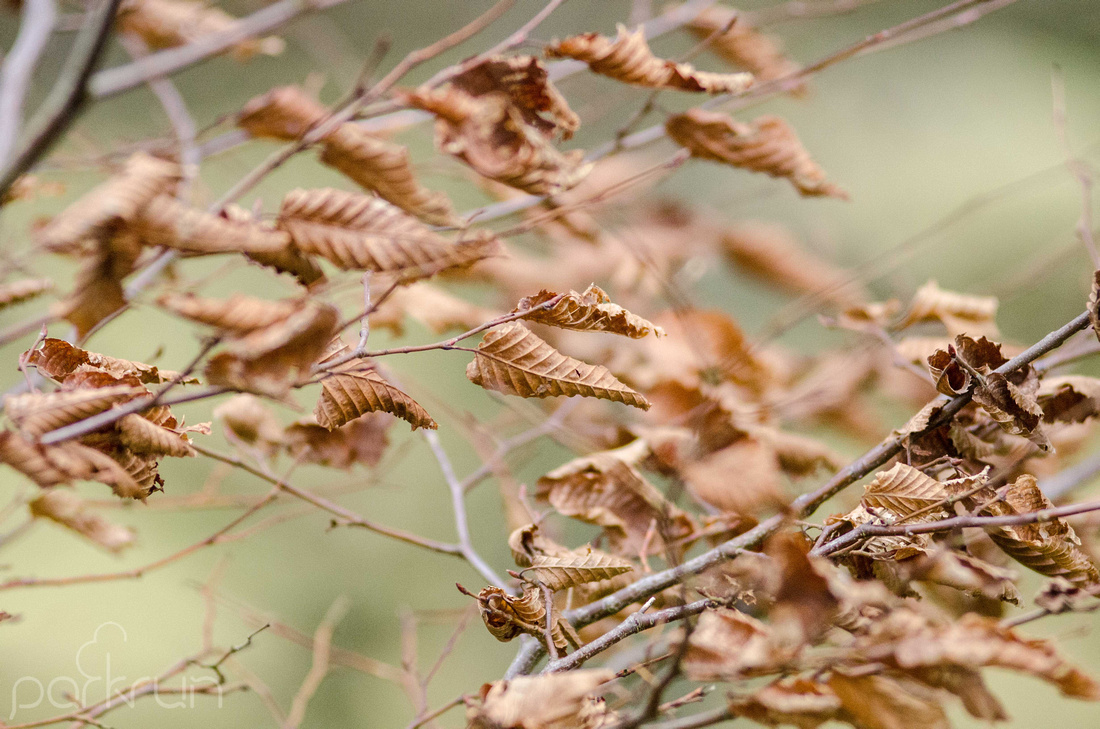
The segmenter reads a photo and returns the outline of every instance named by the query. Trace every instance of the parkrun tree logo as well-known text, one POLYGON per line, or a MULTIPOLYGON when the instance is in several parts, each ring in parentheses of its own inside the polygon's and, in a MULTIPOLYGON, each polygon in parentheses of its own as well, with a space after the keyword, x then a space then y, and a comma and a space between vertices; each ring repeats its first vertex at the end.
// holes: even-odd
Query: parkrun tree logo
POLYGON ((21 711, 49 706, 60 710, 81 713, 98 713, 125 705, 132 707, 138 698, 151 697, 162 709, 194 708, 196 694, 215 696, 218 709, 222 706, 221 684, 215 678, 182 676, 182 680, 162 687, 154 676, 129 679, 124 675, 115 675, 112 650, 128 644, 127 631, 117 622, 105 622, 98 626, 90 639, 77 650, 74 657, 75 675, 59 675, 46 682, 31 676, 20 677, 12 684, 9 722, 21 711))

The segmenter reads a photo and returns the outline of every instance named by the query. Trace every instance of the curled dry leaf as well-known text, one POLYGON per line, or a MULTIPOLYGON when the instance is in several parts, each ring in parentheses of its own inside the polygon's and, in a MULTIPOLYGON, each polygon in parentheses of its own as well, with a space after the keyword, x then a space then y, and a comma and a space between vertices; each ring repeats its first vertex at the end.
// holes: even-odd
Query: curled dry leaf
POLYGON ((327 115, 327 109, 299 86, 284 86, 275 88, 250 100, 241 110, 236 119, 236 124, 254 137, 294 141, 301 138, 327 115))
POLYGON ((29 503, 30 513, 37 518, 45 518, 55 522, 75 532, 109 551, 118 552, 132 544, 134 539, 134 533, 129 529, 113 524, 99 515, 89 511, 79 497, 69 491, 51 488, 29 503))
MULTIPOLYGON (((414 430, 418 428, 436 429, 438 425, 421 405, 399 388, 388 382, 371 363, 353 359, 326 371, 321 381, 322 392, 314 412, 318 424, 331 431, 369 412, 387 412, 409 422, 414 430)), ((321 366, 346 356, 351 350, 339 340, 335 340, 321 366)))
POLYGON ((1080 423, 1100 413, 1100 379, 1078 375, 1050 376, 1042 378, 1036 400, 1043 411, 1043 420, 1048 423, 1055 422, 1080 423))
POLYGON ((340 126, 323 140, 322 162, 336 169, 363 187, 374 192, 394 205, 429 223, 439 225, 453 225, 458 222, 451 201, 442 192, 433 192, 421 187, 414 174, 407 149, 403 146, 375 137, 351 122, 340 126))
POLYGON ((133 271, 142 249, 141 239, 128 228, 123 228, 98 240, 92 241, 90 250, 85 250, 75 277, 74 288, 67 298, 51 306, 51 314, 69 320, 76 328, 78 337, 82 338, 101 321, 112 315, 127 304, 121 281, 133 271))
POLYGON ((133 228, 145 244, 161 246, 191 253, 209 254, 218 253, 233 253, 272 254, 285 250, 291 241, 283 231, 269 229, 255 222, 229 219, 187 206, 172 196, 160 195, 149 202, 134 221, 133 228))
MULTIPOLYGON (((291 245, 279 250, 271 251, 245 253, 246 258, 257 264, 294 277, 299 284, 309 289, 327 282, 324 271, 314 259, 291 245)), ((257 223, 257 218, 249 211, 232 203, 222 211, 222 215, 232 221, 253 225, 257 223)), ((275 228, 274 222, 260 221, 259 224, 266 229, 271 230, 275 228)))
POLYGON ((0 309, 27 301, 54 289, 54 282, 48 279, 23 279, 0 285, 0 309))
POLYGON ((779 462, 775 451, 762 442, 749 438, 743 438, 683 467, 681 474, 691 493, 700 500, 723 512, 754 518, 761 516, 763 512, 781 509, 786 504, 779 462))
POLYGON ((905 315, 893 328, 900 330, 917 323, 932 321, 939 321, 944 325, 951 336, 967 333, 972 338, 985 336, 998 337, 999 333, 995 321, 998 305, 997 297, 976 296, 940 289, 936 281, 930 280, 916 292, 905 315))
MULTIPOLYGON (((120 359, 78 348, 61 339, 45 338, 39 348, 28 351, 24 356, 27 364, 36 367, 41 374, 57 381, 63 381, 74 373, 92 370, 104 372, 117 377, 135 376, 142 384, 159 384, 180 379, 180 374, 139 362, 120 359)), ((194 379, 182 379, 180 384, 192 384, 198 381, 194 379)))
POLYGON ((754 426, 747 429, 750 435, 773 449, 783 471, 790 476, 797 478, 812 475, 821 468, 833 471, 838 470, 847 462, 845 458, 830 448, 813 438, 764 426, 754 426))
POLYGON ((739 122, 724 114, 696 108, 670 117, 666 122, 665 128, 671 139, 691 152, 692 156, 786 179, 805 197, 827 196, 848 199, 847 193, 825 180, 825 173, 810 156, 793 130, 782 118, 775 116, 762 116, 749 123, 739 122))
MULTIPOLYGON (((210 35, 230 31, 238 26, 238 20, 221 9, 202 2, 190 0, 126 0, 119 9, 118 22, 120 32, 138 35, 150 48, 159 49, 187 45, 203 39, 210 35)), ((285 42, 278 37, 270 36, 258 39, 246 37, 232 45, 232 54, 237 60, 244 61, 258 54, 279 55, 285 49, 285 42)))
POLYGON ((144 500, 157 485, 155 470, 148 480, 136 480, 127 469, 127 464, 118 462, 108 455, 93 448, 71 441, 52 446, 45 446, 33 442, 14 432, 0 430, 0 460, 21 472, 41 487, 48 487, 71 483, 76 480, 92 480, 107 484, 120 497, 144 500))
POLYGON ((430 112, 437 117, 436 140, 439 149, 461 160, 485 177, 532 194, 549 195, 565 191, 579 184, 590 171, 593 165, 584 161, 584 151, 576 150, 564 153, 558 150, 542 132, 526 123, 523 112, 507 97, 499 95, 473 97, 456 87, 409 91, 403 96, 408 104, 430 112))
POLYGON ((7 396, 4 400, 4 410, 7 417, 25 433, 34 438, 56 429, 103 412, 114 405, 131 399, 145 392, 143 388, 137 388, 126 384, 92 389, 83 389, 45 393, 33 392, 7 396))
POLYGON ((747 677, 766 675, 782 671, 794 656, 788 647, 776 645, 768 625, 739 611, 727 608, 720 608, 702 613, 689 639, 689 644, 683 656, 683 667, 688 677, 697 681, 736 680, 747 677))
MULTIPOLYGON (((799 65, 784 55, 780 43, 772 36, 760 32, 741 14, 731 8, 714 5, 706 8, 685 27, 700 40, 709 40, 707 49, 723 59, 752 73, 758 81, 769 81, 785 77, 799 71, 799 65)), ((802 94, 806 87, 801 83, 793 89, 791 93, 802 94)))
POLYGON ((984 336, 976 340, 965 335, 958 335, 953 346, 949 345, 946 350, 936 350, 927 360, 930 372, 939 391, 948 396, 955 396, 969 391, 973 384, 973 372, 977 371, 981 375, 987 375, 1008 361, 1001 352, 1001 346, 989 340, 984 336))
MULTIPOLYGON (((492 635, 500 641, 507 642, 523 632, 545 642, 546 626, 546 608, 542 588, 530 583, 524 583, 522 596, 518 597, 512 596, 500 588, 492 586, 484 588, 475 596, 484 623, 492 635)), ((580 641, 571 625, 559 615, 555 614, 550 636, 559 651, 568 651, 570 644, 579 648, 580 641)))
POLYGON ((745 696, 731 696, 729 703, 730 712, 735 716, 745 718, 767 726, 782 726, 791 725, 804 729, 814 729, 824 723, 838 718, 842 705, 840 699, 827 684, 806 678, 794 677, 777 680, 745 696))
POLYGON ((524 123, 538 130, 547 137, 559 132, 564 139, 569 139, 579 127, 580 121, 565 99, 550 80, 545 66, 538 58, 531 56, 517 56, 511 57, 493 56, 482 61, 450 79, 448 85, 458 89, 475 98, 486 96, 503 95, 521 113, 524 123))
POLYGON ((520 677, 487 685, 478 701, 468 702, 467 717, 470 729, 597 729, 608 725, 608 721, 613 720, 601 699, 597 700, 593 695, 601 685, 613 679, 614 672, 602 669, 583 669, 574 671, 520 677))
POLYGON ((300 300, 265 300, 236 293, 227 300, 198 297, 192 293, 181 294, 165 294, 157 300, 159 306, 179 316, 223 331, 230 334, 242 335, 283 322, 302 308, 304 302, 300 300))
POLYGON ((798 243, 790 231, 782 226, 758 222, 747 222, 722 232, 721 245, 726 255, 741 271, 781 290, 797 295, 811 295, 839 308, 848 309, 859 306, 868 296, 850 273, 811 253, 798 243))
POLYGON ((587 63, 593 72, 630 84, 650 88, 664 88, 713 94, 740 93, 753 83, 752 73, 721 74, 698 71, 689 65, 655 57, 646 42, 644 28, 631 32, 621 24, 617 26, 617 36, 614 40, 596 33, 589 33, 552 41, 545 51, 549 57, 572 58, 587 63))
POLYGON ((117 424, 121 444, 136 454, 156 456, 191 457, 195 456, 195 452, 187 439, 179 434, 150 421, 138 414, 129 414, 120 419, 117 424))
POLYGON ((348 469, 358 463, 373 467, 378 465, 388 445, 386 432, 394 420, 386 414, 379 412, 359 417, 334 430, 330 430, 317 424, 314 418, 301 419, 287 427, 282 437, 287 452, 298 462, 318 464, 333 468, 348 469))
POLYGON ((974 391, 973 398, 1005 432, 1014 435, 1025 437, 1043 451, 1049 451, 1054 448, 1041 426, 1043 411, 1036 401, 1034 390, 1030 392, 1018 386, 1001 374, 991 373, 974 391))
POLYGON ((861 675, 857 673, 847 674, 840 671, 833 671, 828 680, 829 687, 840 700, 846 721, 861 729, 950 729, 951 725, 934 691, 921 683, 904 677, 894 677, 883 675, 861 675))
POLYGON ((543 305, 554 299, 560 299, 550 308, 532 312, 520 318, 552 326, 579 331, 604 331, 637 339, 651 333, 659 337, 664 335, 664 330, 652 323, 611 302, 610 297, 593 283, 582 294, 570 290, 566 295, 544 290, 535 295, 521 299, 512 313, 527 311, 543 305))
POLYGON ((158 195, 170 192, 181 178, 181 171, 178 164, 150 156, 139 152, 130 157, 120 172, 79 199, 53 218, 37 235, 40 244, 53 251, 70 251, 86 239, 99 238, 120 224, 132 221, 141 209, 158 195))
POLYGON ((388 273, 405 282, 427 277, 446 269, 468 266, 499 251, 500 241, 487 232, 477 232, 466 242, 452 243, 397 208, 377 198, 327 188, 316 190, 293 190, 283 199, 278 225, 290 235, 296 248, 304 252, 321 256, 341 268, 388 273))
POLYGON ((614 401, 647 410, 651 405, 645 398, 616 379, 604 366, 588 364, 560 353, 521 324, 510 323, 487 332, 466 372, 467 377, 471 382, 487 389, 521 397, 584 396, 614 401))
POLYGON ((520 567, 530 567, 535 557, 566 557, 574 553, 573 551, 557 543, 541 533, 537 524, 528 524, 514 530, 509 536, 508 543, 515 563, 520 567))
POLYGON ((674 541, 691 535, 696 527, 688 515, 666 499, 634 466, 636 450, 633 444, 622 449, 602 452, 575 459, 541 477, 537 484, 536 497, 550 503, 561 514, 603 527, 613 553, 635 557, 643 547, 652 528, 651 546, 674 541))

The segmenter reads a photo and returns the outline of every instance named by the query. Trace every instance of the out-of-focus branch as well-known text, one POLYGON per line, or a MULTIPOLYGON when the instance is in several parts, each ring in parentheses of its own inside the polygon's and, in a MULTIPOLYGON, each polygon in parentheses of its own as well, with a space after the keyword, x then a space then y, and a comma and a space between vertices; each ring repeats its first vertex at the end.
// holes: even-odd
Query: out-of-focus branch
POLYGON ((348 611, 349 603, 345 597, 339 597, 329 608, 314 634, 312 662, 311 667, 294 698, 289 712, 283 724, 283 729, 294 729, 300 725, 304 718, 308 704, 330 669, 331 641, 336 625, 348 611))
POLYGON ((120 0, 101 0, 100 4, 88 14, 86 22, 74 40, 70 54, 50 93, 35 114, 28 126, 27 140, 16 155, 5 162, 0 170, 0 201, 17 178, 33 166, 73 122, 87 99, 87 85, 93 70, 104 50, 120 0))
POLYGON ((21 24, 18 36, 0 67, 0 164, 6 163, 19 138, 26 96, 34 71, 54 29, 57 13, 56 0, 28 0, 22 4, 21 24))

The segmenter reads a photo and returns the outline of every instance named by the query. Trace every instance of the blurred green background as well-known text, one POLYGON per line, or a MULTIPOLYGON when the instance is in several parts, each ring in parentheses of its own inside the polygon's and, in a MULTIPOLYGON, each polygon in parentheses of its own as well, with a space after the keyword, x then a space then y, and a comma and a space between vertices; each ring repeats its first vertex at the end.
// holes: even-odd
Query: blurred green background
MULTIPOLYGON (((744 113, 775 112, 790 120, 817 161, 852 197, 851 202, 798 199, 784 182, 703 163, 690 164, 660 184, 659 193, 704 207, 720 220, 760 219, 784 223, 803 235, 808 244, 845 266, 880 260, 870 287, 878 295, 905 298, 930 277, 945 287, 1001 296, 1001 328, 1009 340, 1029 343, 1082 310, 1092 266, 1072 232, 1081 211, 1081 191, 1063 165, 1065 154, 1052 121, 1051 84, 1055 66, 1064 78, 1073 151, 1096 162, 1100 133, 1100 5, 1089 0, 1022 0, 964 29, 846 62, 814 78, 808 100, 776 99, 744 113)), ((38 687, 20 678, 71 677, 97 700, 105 689, 82 674, 121 676, 114 689, 160 670, 198 649, 204 614, 198 584, 220 569, 219 589, 232 603, 219 608, 214 637, 221 646, 239 643, 252 631, 233 605, 240 603, 309 634, 336 598, 346 595, 351 607, 335 633, 334 644, 400 666, 400 613, 419 616, 418 651, 423 671, 433 664, 469 602, 453 589, 455 580, 477 589, 481 580, 466 564, 353 529, 328 529, 329 517, 312 512, 234 542, 207 549, 137 580, 0 592, 0 607, 22 618, 0 626, 0 720, 18 724, 58 712, 45 706, 10 712, 14 702, 33 702, 38 687)), ((243 64, 220 57, 175 77, 201 129, 211 125, 275 84, 320 83, 322 100, 333 101, 345 92, 380 35, 393 39, 383 67, 469 21, 490 5, 486 2, 354 0, 286 28, 287 52, 243 64)), ((0 578, 110 572, 139 566, 201 539, 232 519, 238 509, 160 510, 151 502, 104 511, 113 519, 136 528, 139 544, 119 558, 109 555, 45 523, 2 544, 0 578)), ((379 522, 448 541, 455 538, 447 488, 423 441, 398 424, 390 430, 391 448, 378 469, 342 473, 304 466, 293 480, 306 487, 355 486, 340 502, 379 522)), ((23 260, 30 224, 102 178, 92 159, 152 137, 170 138, 171 131, 153 95, 142 88, 91 109, 41 175, 67 184, 64 199, 42 198, 6 207, 0 228, 5 254, 23 260)), ((466 354, 434 352, 400 359, 393 366, 443 424, 440 434, 461 476, 480 465, 461 418, 489 419, 502 407, 463 378, 466 354)), ((414 712, 397 685, 344 668, 334 668, 310 703, 304 726, 404 727, 414 712)), ((867 35, 939 6, 922 0, 880 0, 847 15, 776 25, 792 57, 806 64, 867 35)), ((193 331, 146 305, 92 337, 92 350, 176 368, 199 347, 193 331)), ((264 726, 272 722, 257 695, 248 692, 172 710, 149 700, 107 716, 109 727, 264 726)), ((433 708, 502 675, 517 646, 497 643, 474 619, 427 688, 433 708)), ((993 673, 992 684, 1019 728, 1064 725, 1100 728, 1100 708, 1064 699, 1039 682, 993 673)), ((574 144, 583 148, 602 142, 644 101, 645 91, 625 91, 604 79, 578 76, 560 85, 586 123, 574 144)), ((701 299, 733 313, 751 333, 763 327, 788 300, 711 262, 699 272, 701 299)), ((309 650, 265 632, 238 658, 270 687, 285 711, 310 665, 309 650)), ((215 478, 227 492, 260 496, 267 490, 260 480, 198 460, 161 462, 169 496, 190 495, 215 478)), ((630 14, 631 2, 570 0, 536 32, 537 41, 588 30, 610 31, 630 14)), ((490 480, 471 493, 469 506, 477 547, 499 572, 511 566, 497 492, 490 480)), ((275 148, 259 141, 214 158, 203 166, 196 202, 213 200, 275 148)), ((268 179, 241 203, 259 200, 270 213, 287 188, 349 184, 305 154, 268 179)), ((1100 674, 1100 644, 1088 615, 1042 620, 1027 631, 1057 638, 1066 654, 1100 674)), ((480 37, 408 76, 409 85, 509 34, 543 5, 522 1, 480 37)), ((250 268, 238 267, 206 289, 215 296, 237 290, 275 297, 291 293, 290 285, 250 268)), ((511 458, 517 480, 529 483, 569 455, 544 438, 511 458)), ((429 183, 447 190, 461 210, 482 200, 463 181, 443 173, 429 183)), ((51 49, 31 102, 41 99, 71 37, 59 36, 51 49)), ((428 126, 400 135, 421 163, 433 159, 428 126)), ((5 389, 19 381, 14 362, 34 336, 3 348, 5 389)), ((812 318, 784 339, 793 346, 809 346, 823 338, 812 318)), ((0 474, 0 501, 16 498, 29 487, 7 469, 0 474)), ((32 270, 66 281, 72 265, 54 259, 32 261, 32 270)), ((657 53, 675 56, 695 43, 681 33, 655 43, 657 53)), ((18 17, 9 10, 0 22, 0 42, 10 48, 18 17)), ((178 407, 191 423, 209 419, 209 405, 178 407)), ((221 261, 187 263, 187 277, 218 271, 221 261)), ((256 10, 258 3, 234 2, 222 6, 237 16, 256 10)), ((31 306, 2 314, 5 327, 32 314, 31 306)), ((90 483, 78 489, 86 498, 104 498, 104 487, 90 483)), ((678 109, 694 100, 666 93, 667 106, 678 109)), ((436 339, 413 325, 411 343, 436 339)), ((721 62, 704 55, 696 65, 718 70, 721 62)), ((458 709, 443 718, 444 726, 461 725, 458 709)), ((1022 594, 1032 594, 1041 581, 1027 577, 1022 594)), ((10 516, 0 529, 14 531, 22 516, 10 516)), ((313 407, 308 391, 298 396, 305 412, 313 407)), ((203 442, 225 450, 217 434, 203 442)), ((672 148, 664 142, 652 151, 667 155, 672 148)), ((360 294, 348 290, 348 312, 360 294)), ((126 60, 115 48, 108 63, 126 60)), ((54 696, 72 687, 56 682, 54 696)))

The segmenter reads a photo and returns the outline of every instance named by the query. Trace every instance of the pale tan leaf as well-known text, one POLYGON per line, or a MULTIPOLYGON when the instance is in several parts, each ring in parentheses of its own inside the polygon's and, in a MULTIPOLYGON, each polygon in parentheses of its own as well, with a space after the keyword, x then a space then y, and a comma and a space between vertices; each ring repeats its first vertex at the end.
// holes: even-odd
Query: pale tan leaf
POLYGON ((117 423, 121 443, 135 453, 154 456, 193 457, 196 453, 186 438, 168 429, 154 423, 137 414, 129 414, 120 419, 117 423))
POLYGON ((537 484, 536 497, 549 502, 560 513, 604 528, 612 551, 620 555, 635 556, 646 542, 646 535, 653 529, 651 544, 657 545, 682 538, 694 532, 695 527, 690 517, 667 499, 635 469, 630 460, 627 448, 602 452, 575 459, 541 477, 537 484))
POLYGON ((429 223, 437 225, 454 225, 458 223, 452 204, 444 193, 430 191, 421 187, 414 174, 406 147, 372 136, 354 123, 344 123, 323 140, 322 162, 336 169, 363 187, 374 192, 394 205, 429 223))
MULTIPOLYGON (((799 65, 784 55, 780 43, 772 36, 760 32, 744 16, 733 9, 717 5, 706 8, 685 27, 700 40, 708 41, 707 49, 723 59, 752 73, 758 81, 770 81, 788 76, 799 71, 799 65)), ((805 85, 800 83, 790 93, 799 95, 805 91, 805 85)))
POLYGON ((234 439, 248 446, 257 448, 261 452, 272 456, 283 441, 283 429, 278 422, 272 410, 258 398, 249 394, 239 394, 214 408, 213 413, 214 418, 223 424, 231 436, 230 441, 234 439))
POLYGON ((41 393, 34 392, 7 396, 4 400, 4 410, 7 417, 25 433, 33 437, 40 436, 50 431, 95 415, 145 392, 143 388, 137 388, 127 385, 119 385, 110 387, 41 393))
POLYGON ((371 329, 389 329, 397 336, 403 335, 405 330, 404 322, 406 317, 417 321, 435 334, 440 334, 457 329, 461 331, 472 329, 500 315, 500 312, 477 305, 426 282, 418 282, 394 290, 370 316, 371 329))
POLYGON ((753 77, 748 73, 721 74, 697 71, 688 63, 677 63, 654 56, 645 39, 644 28, 631 32, 621 24, 617 26, 617 36, 614 40, 596 33, 589 33, 553 41, 546 49, 547 56, 572 58, 587 63, 592 71, 629 84, 651 88, 667 88, 693 92, 703 92, 711 94, 740 93, 752 85, 753 77))
POLYGON ((470 729, 597 729, 605 725, 607 711, 602 702, 594 704, 593 693, 603 684, 613 679, 614 672, 602 669, 581 669, 567 672, 525 676, 493 683, 483 693, 482 700, 469 706, 467 714, 470 729))
POLYGON ((522 573, 526 579, 539 582, 553 591, 557 591, 581 584, 606 580, 633 570, 633 565, 625 560, 608 554, 594 552, 589 554, 574 554, 567 556, 556 556, 538 555, 533 558, 530 568, 522 573))
POLYGON ((140 239, 127 228, 93 242, 91 250, 82 256, 80 266, 75 276, 74 288, 67 298, 54 304, 51 308, 52 315, 64 318, 74 325, 80 338, 93 329, 97 324, 127 305, 122 280, 133 271, 142 247, 140 239))
POLYGON ((582 149, 562 153, 539 131, 525 122, 524 115, 508 98, 497 95, 476 98, 457 88, 446 87, 407 92, 403 99, 411 105, 428 111, 437 116, 436 141, 439 149, 463 161, 480 174, 488 178, 532 194, 543 195, 557 194, 574 187, 591 171, 592 164, 585 161, 582 149))
POLYGON ((250 100, 241 110, 236 119, 236 124, 254 137, 294 141, 300 139, 314 126, 324 119, 328 110, 299 86, 283 86, 273 88, 269 91, 250 100))
POLYGON ((394 420, 385 413, 379 412, 359 417, 334 430, 330 430, 317 424, 314 418, 300 420, 287 427, 282 437, 286 450, 297 462, 314 463, 333 468, 348 469, 358 463, 373 467, 378 465, 388 445, 386 432, 394 420))
POLYGON ((688 677, 697 681, 734 680, 779 672, 795 655, 787 648, 776 644, 766 624, 737 610, 721 608, 701 614, 695 629, 691 634, 688 647, 683 656, 683 667, 688 677))
POLYGON ((950 729, 950 724, 935 693, 924 685, 910 679, 880 675, 848 675, 834 670, 828 680, 828 685, 839 698, 848 721, 859 729, 950 729))
POLYGON ((571 291, 562 295, 544 290, 535 295, 521 299, 512 313, 528 311, 559 297, 559 301, 550 308, 529 313, 520 318, 552 326, 579 331, 604 331, 637 339, 651 333, 659 337, 664 335, 663 329, 611 302, 610 297, 593 283, 582 293, 571 291))
POLYGON ((79 497, 69 491, 55 488, 47 490, 40 496, 29 503, 30 513, 37 518, 45 518, 60 524, 94 543, 112 552, 118 552, 134 543, 134 534, 130 529, 113 524, 99 515, 89 511, 79 497))
POLYGON ((492 56, 450 78, 448 84, 474 97, 497 94, 504 94, 513 106, 519 110, 525 123, 537 129, 548 137, 559 131, 564 139, 569 139, 579 127, 580 121, 567 102, 550 80, 546 68, 540 60, 532 56, 492 56))
POLYGON ((835 472, 846 463, 846 459, 835 451, 811 437, 762 426, 754 426, 747 429, 751 436, 769 446, 774 450, 783 471, 794 478, 812 475, 821 468, 835 472))
POLYGON ((32 442, 17 433, 9 431, 0 431, 0 461, 21 472, 41 487, 48 487, 71 483, 75 480, 93 480, 109 485, 119 497, 144 500, 157 484, 155 468, 147 483, 136 480, 124 466, 107 454, 73 441, 64 442, 54 446, 45 446, 32 442))
POLYGON ((191 253, 209 254, 220 253, 277 253, 286 249, 290 243, 289 236, 284 232, 267 228, 257 223, 229 219, 187 206, 172 196, 160 195, 149 202, 133 222, 133 229, 147 245, 161 246, 191 253))
POLYGON ((781 509, 786 503, 778 458, 774 450, 760 441, 745 437, 680 469, 689 490, 695 497, 721 511, 747 517, 760 517, 763 512, 781 509))
MULTIPOLYGON (((61 339, 45 338, 39 348, 30 351, 25 354, 26 363, 36 367, 41 374, 61 382, 76 372, 90 369, 99 370, 118 377, 133 376, 144 384, 160 384, 178 379, 180 374, 139 362, 120 359, 78 348, 61 339)), ((180 384, 194 384, 196 379, 184 379, 180 384)))
MULTIPOLYGON (((876 474, 874 480, 866 485, 862 501, 864 506, 876 509, 884 509, 898 517, 906 517, 915 512, 945 501, 951 493, 943 483, 904 463, 899 462, 887 471, 881 471, 876 474)), ((942 508, 929 512, 928 517, 945 516, 942 508)))
POLYGON ((487 332, 466 372, 467 377, 471 382, 487 389, 522 397, 583 396, 615 401, 646 410, 651 406, 645 398, 616 379, 604 366, 588 364, 561 354, 521 324, 510 323, 487 332))
MULTIPOLYGON (((126 0, 119 9, 118 22, 120 31, 137 35, 151 48, 158 49, 187 45, 201 40, 210 35, 229 31, 238 27, 239 21, 219 8, 195 0, 126 0)), ((245 33, 243 38, 232 45, 231 52, 236 60, 244 61, 257 54, 278 55, 285 49, 285 43, 282 39, 272 36, 256 39, 245 33)))
POLYGON ((53 251, 69 251, 86 239, 100 237, 119 224, 131 222, 143 207, 160 194, 169 192, 181 178, 181 171, 178 164, 150 156, 139 152, 130 157, 120 172, 79 199, 53 218, 37 235, 40 244, 53 251))
POLYGON ((826 180, 824 172, 811 157, 787 122, 778 116, 761 116, 749 123, 739 122, 724 114, 696 108, 683 113, 671 116, 664 126, 671 139, 691 152, 692 156, 786 179, 805 197, 827 196, 847 199, 847 193, 826 180))
POLYGON ((555 542, 541 533, 537 524, 528 524, 514 530, 509 536, 508 541, 515 563, 520 567, 530 567, 534 558, 542 556, 570 556, 573 551, 555 542))
POLYGON ((302 300, 265 300, 236 293, 227 300, 198 297, 192 293, 181 294, 165 294, 157 300, 158 305, 184 318, 231 333, 241 335, 281 323, 300 310, 303 304, 302 300))
POLYGON ((32 299, 54 288, 54 282, 48 279, 23 279, 0 285, 0 310, 32 299))
POLYGON ((22 473, 43 488, 72 483, 73 478, 80 478, 79 474, 66 467, 67 462, 55 462, 52 449, 35 443, 19 434, 8 430, 1 430, 0 435, 0 461, 22 473))
POLYGON ((724 231, 721 237, 721 244, 725 254, 741 271, 781 290, 797 295, 808 295, 839 308, 851 310, 866 301, 868 295, 850 273, 815 255, 799 244, 791 232, 783 226, 758 222, 746 222, 724 231))
POLYGON ((995 321, 998 305, 998 298, 964 294, 940 289, 935 280, 930 280, 916 292, 904 317, 894 325, 894 329, 902 329, 917 323, 931 321, 941 321, 952 337, 964 333, 975 339, 982 336, 998 338, 999 334, 995 321))
MULTIPOLYGON (((369 412, 386 412, 408 421, 414 430, 418 428, 436 429, 438 426, 425 409, 399 388, 390 383, 368 362, 351 360, 327 372, 321 381, 322 392, 314 412, 319 424, 329 430, 333 430, 369 412)), ((346 345, 337 344, 322 363, 339 359, 351 351, 346 345)))
POLYGON ((731 696, 729 703, 730 713, 767 726, 794 726, 800 729, 815 729, 825 722, 837 719, 841 706, 841 701, 827 684, 804 678, 795 677, 778 680, 763 687, 746 696, 731 696))
POLYGON ((390 273, 404 282, 426 277, 450 268, 468 266, 499 251, 500 241, 487 232, 474 233, 466 242, 452 243, 397 208, 377 198, 327 188, 318 190, 293 190, 283 199, 278 225, 288 232, 299 250, 325 258, 341 268, 390 273))

